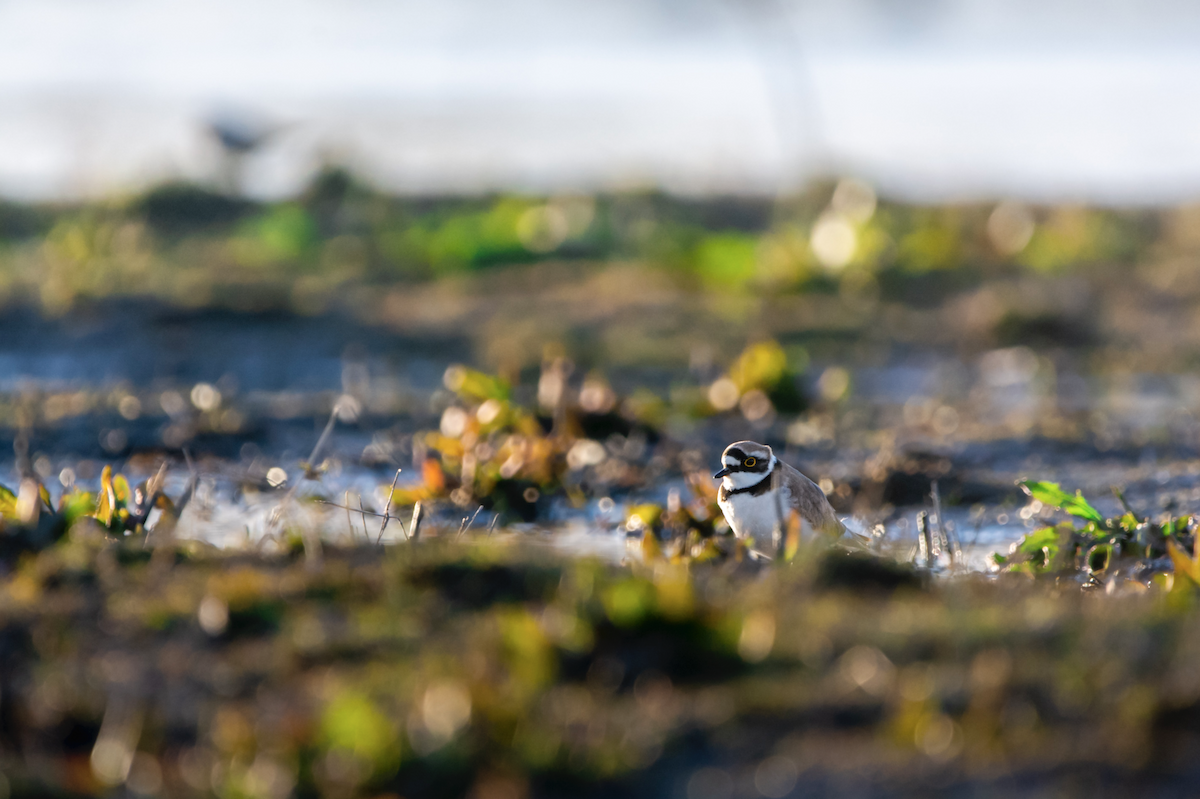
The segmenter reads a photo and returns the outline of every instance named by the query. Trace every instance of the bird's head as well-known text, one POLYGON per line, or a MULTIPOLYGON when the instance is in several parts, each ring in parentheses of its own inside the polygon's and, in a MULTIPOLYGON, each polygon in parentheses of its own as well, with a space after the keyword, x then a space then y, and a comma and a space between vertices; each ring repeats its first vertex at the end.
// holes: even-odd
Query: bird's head
POLYGON ((713 475, 714 479, 724 478, 727 484, 735 488, 740 488, 757 483, 775 467, 775 457, 769 446, 750 441, 739 441, 728 446, 722 454, 722 468, 713 475))

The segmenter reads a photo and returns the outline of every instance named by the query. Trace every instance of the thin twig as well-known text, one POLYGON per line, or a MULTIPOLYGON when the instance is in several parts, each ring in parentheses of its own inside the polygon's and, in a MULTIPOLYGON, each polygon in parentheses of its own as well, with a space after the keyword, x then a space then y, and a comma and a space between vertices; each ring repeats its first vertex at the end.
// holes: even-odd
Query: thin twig
POLYGON ((352 512, 360 512, 367 516, 378 518, 384 518, 384 515, 373 511, 361 511, 357 508, 346 505, 335 503, 328 500, 321 499, 317 499, 313 501, 317 504, 325 505, 333 508, 342 509, 352 512))
POLYGON ((980 535, 985 513, 981 512, 977 517, 974 530, 970 541, 968 544, 969 547, 974 548, 980 535))
MULTIPOLYGON (((304 544, 307 567, 311 570, 315 570, 320 567, 322 560, 322 552, 320 539, 308 525, 302 531, 302 539, 304 544)), ((313 464, 332 431, 337 419, 339 407, 339 403, 335 402, 327 422, 310 455, 306 465, 309 469, 313 469, 313 464)), ((287 493, 273 512, 268 522, 268 533, 273 526, 281 521, 283 516, 285 507, 291 502, 302 480, 298 478, 289 489, 287 493)))
POLYGON ((937 520, 937 524, 940 538, 949 556, 951 568, 957 566, 961 559, 961 547, 957 539, 957 534, 949 528, 944 519, 940 496, 938 481, 934 479, 931 485, 931 496, 937 520))
MULTIPOLYGON (((156 506, 157 500, 162 493, 167 467, 166 461, 164 459, 155 475, 150 478, 144 483, 144 487, 137 513, 130 517, 129 524, 134 527, 139 526, 144 527, 151 513, 156 506)), ((157 535, 151 535, 148 530, 144 546, 148 548, 153 545, 157 546, 157 535)))
POLYGON ((479 506, 469 520, 465 517, 458 533, 456 536, 456 540, 469 530, 478 515, 482 509, 482 506, 479 506))
POLYGON ((500 516, 498 512, 494 514, 492 519, 489 523, 487 530, 487 535, 489 536, 493 533, 497 526, 500 516))
POLYGON ((13 443, 16 462, 16 469, 21 478, 36 477, 36 471, 29 456, 29 445, 30 431, 28 426, 22 425, 13 443))
POLYGON ((358 493, 358 499, 359 509, 362 515, 362 519, 364 531, 364 536, 369 544, 370 542, 370 538, 366 522, 366 512, 364 507, 361 493, 358 493))
POLYGON ((340 404, 336 401, 331 411, 330 416, 322 433, 315 445, 307 461, 310 467, 314 466, 317 456, 330 435, 335 425, 337 418, 340 404))
POLYGON ((175 509, 177 518, 182 515, 182 513, 193 497, 198 487, 199 473, 194 464, 187 448, 181 449, 190 474, 189 482, 175 509))
MULTIPOLYGON (((196 492, 199 475, 186 447, 181 450, 190 473, 186 488, 179 500, 169 509, 163 509, 154 530, 155 548, 151 558, 151 571, 156 581, 169 573, 174 563, 176 550, 174 545, 176 529, 184 511, 196 492)), ((158 493, 161 493, 161 484, 165 479, 165 461, 154 481, 159 487, 158 493)))
MULTIPOLYGON (((332 431, 337 419, 339 405, 335 403, 328 420, 306 463, 309 469, 314 468, 313 464, 332 431)), ((301 477, 294 482, 271 516, 268 524, 273 526, 281 520, 284 508, 293 498, 303 478, 301 477)), ((185 458, 187 454, 185 450, 185 458)))
POLYGON ((932 508, 930 522, 933 538, 933 551, 938 555, 949 550, 949 544, 941 515, 940 495, 938 489, 937 480, 932 480, 930 495, 932 508))
POLYGON ((352 509, 349 505, 349 490, 347 489, 344 493, 345 506, 349 532, 351 540, 354 538, 354 530, 351 519, 351 513, 352 509))
POLYGON ((917 525, 919 533, 918 538, 918 544, 919 556, 924 561, 926 568, 932 568, 933 564, 933 555, 932 536, 927 511, 920 511, 917 515, 917 525))
MULTIPOLYGON (((376 543, 381 544, 384 532, 391 518, 390 512, 392 507, 395 489, 402 468, 398 468, 395 475, 389 491, 382 522, 376 543)), ((397 519, 407 541, 408 535, 401 521, 397 519)))

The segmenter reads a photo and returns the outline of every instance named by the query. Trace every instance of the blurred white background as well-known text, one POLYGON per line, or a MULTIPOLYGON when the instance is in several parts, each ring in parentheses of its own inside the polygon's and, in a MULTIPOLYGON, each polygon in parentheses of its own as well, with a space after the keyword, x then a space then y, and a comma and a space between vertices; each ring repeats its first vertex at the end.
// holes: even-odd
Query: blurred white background
POLYGON ((217 180, 223 155, 212 124, 223 126, 228 140, 262 138, 244 157, 242 188, 253 196, 281 196, 297 191, 323 162, 341 163, 393 191, 574 190, 654 186, 682 192, 786 192, 821 174, 859 174, 891 195, 930 200, 998 196, 1119 203, 1176 202, 1200 195, 1200 5, 1174 0, 656 0, 0 0, 0 195, 25 199, 71 198, 129 191, 169 178, 217 180))

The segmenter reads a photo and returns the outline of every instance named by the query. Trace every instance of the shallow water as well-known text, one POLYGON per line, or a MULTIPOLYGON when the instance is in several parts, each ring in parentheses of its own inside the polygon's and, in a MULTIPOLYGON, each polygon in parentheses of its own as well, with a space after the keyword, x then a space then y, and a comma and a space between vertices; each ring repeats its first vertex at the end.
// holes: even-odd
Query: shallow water
MULTIPOLYGON (((449 397, 439 384, 447 364, 470 360, 470 346, 459 338, 416 339, 331 316, 312 319, 215 313, 179 314, 141 307, 136 314, 100 313, 49 322, 17 311, 0 321, 0 402, 8 435, 16 439, 21 408, 33 409, 35 423, 29 431, 29 458, 56 496, 64 479, 94 490, 105 462, 136 480, 146 479, 164 459, 170 464, 167 494, 181 496, 189 478, 180 447, 186 445, 199 470, 199 487, 178 532, 222 546, 271 546, 282 526, 271 519, 298 480, 286 520, 316 528, 330 540, 379 536, 379 518, 315 503, 316 498, 380 513, 397 467, 401 487, 417 479, 410 440, 416 431, 434 429, 449 397), (360 409, 356 419, 338 424, 316 460, 328 467, 318 481, 304 479, 299 463, 309 458, 337 398, 348 393, 360 409), (220 394, 216 410, 202 413, 194 406, 204 385, 220 394), (289 483, 273 489, 264 478, 272 467, 285 470, 289 483)), ((980 500, 944 508, 946 526, 960 539, 966 564, 978 569, 1051 513, 1032 514, 1014 485, 1021 478, 1047 479, 1082 490, 1103 513, 1118 512, 1111 486, 1122 486, 1130 502, 1145 515, 1200 510, 1200 382, 1190 375, 1148 374, 1092 375, 1074 362, 1019 347, 989 351, 968 361, 933 351, 897 354, 869 365, 846 364, 851 393, 833 415, 748 421, 738 415, 672 419, 665 427, 679 457, 657 482, 630 490, 595 494, 581 509, 559 500, 542 502, 537 525, 505 527, 506 534, 532 536, 565 551, 619 560, 626 555, 624 507, 643 502, 665 503, 671 490, 688 496, 680 463, 699 471, 715 464, 722 447, 731 440, 753 437, 773 443, 783 458, 840 492, 857 484, 882 449, 945 461, 947 480, 978 489, 980 500), (1046 417, 1062 418, 1076 432, 1056 439, 1039 432, 1046 417)), ((852 496, 838 505, 851 527, 868 535, 881 524, 885 544, 902 553, 916 547, 916 513, 929 505, 925 496, 909 492, 897 506, 856 504, 852 496)), ((709 378, 682 367, 609 372, 616 386, 702 386, 709 378)), ((426 530, 454 533, 474 509, 438 508, 426 530)), ((808 372, 808 391, 814 395, 827 364, 814 363, 808 372)), ((482 510, 470 525, 472 535, 494 525, 491 513, 482 510)), ((15 482, 15 459, 0 463, 0 482, 15 482)), ((391 524, 384 538, 402 536, 399 524, 391 524)))
MULTIPOLYGON (((176 531, 182 537, 199 539, 221 547, 276 550, 286 527, 315 529, 329 542, 369 541, 404 542, 411 509, 402 509, 380 537, 382 519, 373 514, 383 511, 393 471, 344 461, 316 481, 303 479, 295 467, 287 470, 301 481, 292 495, 289 485, 264 489, 247 484, 248 463, 207 457, 200 463, 198 488, 176 531), (320 499, 355 510, 320 503, 320 499), (367 515, 359 511, 360 498, 367 515)), ((580 508, 555 499, 534 523, 497 524, 499 517, 487 510, 436 508, 422 527, 422 536, 457 536, 464 523, 466 536, 487 536, 535 543, 575 556, 598 558, 615 563, 640 557, 637 536, 627 534, 624 523, 627 507, 647 501, 665 504, 671 491, 687 495, 684 481, 676 477, 640 490, 593 498, 580 508)), ((1200 507, 1200 460, 1123 460, 1111 457, 1097 462, 1082 455, 1076 460, 1057 460, 1039 475, 1084 488, 1092 502, 1104 512, 1117 513, 1117 502, 1106 489, 1111 485, 1124 485, 1128 500, 1140 511, 1155 516, 1167 507, 1177 514, 1200 507)), ((1049 508, 1035 513, 1023 498, 943 508, 946 534, 962 548, 958 566, 987 572, 993 568, 992 553, 1006 553, 1011 545, 1037 525, 1058 518, 1049 508)), ((904 558, 918 559, 917 513, 931 508, 928 504, 896 508, 885 515, 842 515, 852 536, 904 558)), ((168 474, 167 495, 181 496, 188 481, 187 469, 178 466, 168 474)), ((414 481, 412 469, 401 472, 400 487, 414 481)), ((97 489, 98 478, 78 479, 79 486, 97 489)), ((150 473, 129 469, 129 477, 143 480, 150 473)), ((1022 474, 1010 471, 1005 476, 1010 486, 1022 474)), ((944 568, 952 565, 944 553, 939 561, 944 568)))

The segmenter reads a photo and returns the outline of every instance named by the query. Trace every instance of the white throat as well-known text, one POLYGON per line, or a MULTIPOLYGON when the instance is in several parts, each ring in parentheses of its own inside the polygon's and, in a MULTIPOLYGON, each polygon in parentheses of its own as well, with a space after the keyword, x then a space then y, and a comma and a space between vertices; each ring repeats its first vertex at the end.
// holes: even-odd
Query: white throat
POLYGON ((777 462, 775 456, 772 454, 769 464, 768 469, 765 473, 755 472, 744 472, 738 471, 727 474, 722 478, 722 482, 725 488, 730 491, 742 489, 752 486, 760 482, 771 474, 775 467, 777 462))

